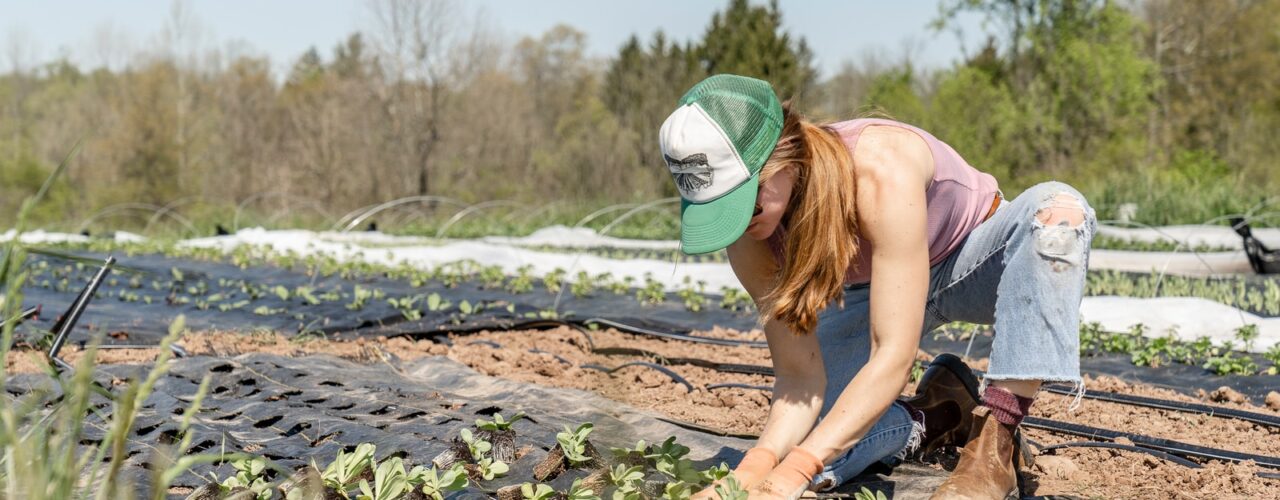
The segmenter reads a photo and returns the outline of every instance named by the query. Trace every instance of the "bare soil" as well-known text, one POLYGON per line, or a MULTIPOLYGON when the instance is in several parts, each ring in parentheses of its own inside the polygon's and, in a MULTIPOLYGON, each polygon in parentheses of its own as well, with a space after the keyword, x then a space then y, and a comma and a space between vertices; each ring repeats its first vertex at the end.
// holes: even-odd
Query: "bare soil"
MULTIPOLYGON (((613 368, 632 361, 661 362, 663 358, 697 358, 715 362, 770 366, 768 349, 675 342, 605 330, 585 333, 568 327, 543 331, 485 332, 450 338, 452 345, 401 338, 362 339, 346 342, 322 340, 294 341, 279 335, 211 332, 188 335, 180 343, 192 354, 230 356, 252 351, 297 356, 322 353, 364 362, 404 360, 443 354, 488 375, 552 386, 590 390, 619 401, 681 420, 736 433, 759 433, 769 409, 768 391, 737 388, 707 388, 708 384, 731 383, 770 387, 771 376, 723 373, 690 365, 669 365, 693 387, 692 391, 659 371, 641 366, 623 368, 611 374, 583 367, 590 364, 613 368), (650 351, 658 357, 591 354, 586 334, 597 348, 618 347, 650 351)), ((1037 458, 1037 464, 1023 474, 1035 495, 1070 495, 1095 498, 1280 498, 1280 480, 1257 478, 1257 472, 1278 472, 1252 464, 1205 463, 1203 469, 1191 469, 1135 452, 1095 449, 1066 449, 1037 458)), ((1152 409, 1085 399, 1075 411, 1067 411, 1071 397, 1043 392, 1032 409, 1032 415, 1246 453, 1280 456, 1280 430, 1229 419, 1152 409)), ((1086 378, 1087 388, 1276 414, 1280 411, 1225 390, 1191 396, 1107 377, 1086 378)), ((97 360, 103 363, 140 363, 155 359, 156 349, 100 351, 97 360)), ((9 373, 38 371, 40 354, 27 350, 14 350, 5 361, 9 373)), ((1030 429, 1026 436, 1046 446, 1081 439, 1030 429)), ((741 333, 718 329, 708 337, 761 340, 760 332, 741 333)), ((71 345, 64 350, 64 359, 74 363, 81 352, 71 345)), ((943 456, 934 467, 950 469, 955 461, 943 456)), ((971 362, 975 368, 985 368, 986 359, 971 362)), ((903 392, 915 392, 910 385, 903 392)))

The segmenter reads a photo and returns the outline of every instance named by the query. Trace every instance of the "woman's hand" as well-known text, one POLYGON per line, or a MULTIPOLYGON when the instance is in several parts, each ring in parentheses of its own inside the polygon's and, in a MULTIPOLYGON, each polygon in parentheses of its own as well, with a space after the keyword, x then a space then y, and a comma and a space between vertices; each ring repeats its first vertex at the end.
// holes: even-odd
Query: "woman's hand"
MULTIPOLYGON (((756 447, 747 451, 743 458, 732 472, 735 479, 743 489, 749 489, 771 472, 780 463, 775 453, 766 448, 756 447)), ((701 500, 718 498, 715 488, 724 483, 723 479, 715 482, 703 490, 692 496, 690 500, 701 500)))
POLYGON ((798 499, 809 487, 814 476, 821 472, 823 468, 823 462, 814 455, 801 447, 796 447, 762 480, 749 488, 749 500, 791 500, 798 499))

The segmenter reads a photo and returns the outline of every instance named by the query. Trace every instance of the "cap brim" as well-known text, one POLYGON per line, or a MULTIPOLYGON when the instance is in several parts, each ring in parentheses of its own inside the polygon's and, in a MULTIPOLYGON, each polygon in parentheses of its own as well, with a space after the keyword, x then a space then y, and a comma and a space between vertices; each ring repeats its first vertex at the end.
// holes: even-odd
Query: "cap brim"
POLYGON ((725 248, 739 239, 746 229, 753 215, 758 189, 758 173, 732 191, 712 201, 700 204, 682 200, 681 211, 681 234, 682 252, 692 255, 713 252, 725 248))

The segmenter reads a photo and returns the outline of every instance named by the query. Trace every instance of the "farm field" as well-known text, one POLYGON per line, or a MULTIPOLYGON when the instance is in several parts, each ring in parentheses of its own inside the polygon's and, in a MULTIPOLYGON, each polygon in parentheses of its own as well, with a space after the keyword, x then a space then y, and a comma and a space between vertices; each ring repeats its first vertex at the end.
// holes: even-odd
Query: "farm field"
MULTIPOLYGON (((163 496, 185 499, 244 486, 285 495, 315 462, 317 484, 360 494, 360 478, 373 493, 439 482, 444 496, 492 495, 519 499, 521 485, 545 483, 555 491, 634 491, 680 496, 715 477, 714 465, 733 462, 763 422, 769 404, 770 362, 746 295, 734 287, 714 288, 685 276, 717 277, 722 261, 664 263, 615 241, 613 249, 497 239, 434 241, 351 233, 341 237, 255 230, 242 234, 172 243, 45 236, 45 244, 30 243, 24 301, 44 310, 15 331, 18 345, 5 359, 10 401, 60 400, 41 360, 57 312, 67 307, 109 254, 118 258, 60 353, 64 362, 82 367, 92 338, 102 339, 92 377, 107 388, 123 388, 163 353, 169 360, 120 445, 104 447, 103 460, 124 453, 118 477, 146 493, 156 484, 150 471, 173 465, 179 456, 221 456, 165 478, 163 496), (587 437, 595 454, 578 464, 559 457, 560 438, 583 433, 582 423, 594 423, 587 437), (517 415, 514 443, 504 444, 473 422, 517 415), (565 460, 562 473, 545 474, 552 460, 565 460), (493 452, 475 452, 476 439, 489 442, 493 452), (274 240, 270 247, 244 240, 274 240)), ((1090 273, 1081 348, 1088 395, 1073 412, 1069 393, 1046 392, 1032 409, 1043 425, 1025 432, 1032 449, 1044 450, 1024 472, 1025 496, 1144 498, 1170 496, 1273 497, 1280 452, 1280 350, 1273 334, 1278 279, 1246 275, 1161 275, 1102 269, 1090 273), (1136 313, 1120 328, 1089 321, 1089 300, 1138 300, 1152 308, 1179 297, 1238 311, 1210 329, 1191 322, 1153 330, 1136 313), (1193 405, 1182 409, 1145 407, 1096 397, 1114 393, 1193 405), (1170 442, 1193 447, 1164 456, 1147 452, 1170 442), (1136 450, 1074 445, 1097 441, 1139 445, 1136 450), (1206 449, 1226 452, 1228 460, 1202 458, 1206 449)), ((953 450, 864 475, 835 493, 886 492, 896 498, 925 498, 956 462, 953 450)), ((972 368, 984 370, 993 332, 982 326, 953 323, 924 339, 917 369, 942 352, 966 353, 972 368)), ((78 448, 111 443, 111 406, 95 395, 78 448)))

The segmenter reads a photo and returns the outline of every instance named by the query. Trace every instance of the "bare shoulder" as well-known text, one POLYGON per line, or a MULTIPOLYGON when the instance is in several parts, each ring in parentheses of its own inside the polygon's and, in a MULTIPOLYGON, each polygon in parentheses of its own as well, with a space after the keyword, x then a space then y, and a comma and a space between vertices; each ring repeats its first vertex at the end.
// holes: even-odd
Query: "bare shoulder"
POLYGON ((853 157, 857 179, 860 184, 866 182, 876 183, 885 182, 919 182, 926 186, 934 173, 934 163, 932 153, 923 138, 914 131, 892 125, 872 125, 864 129, 859 138, 853 157))

